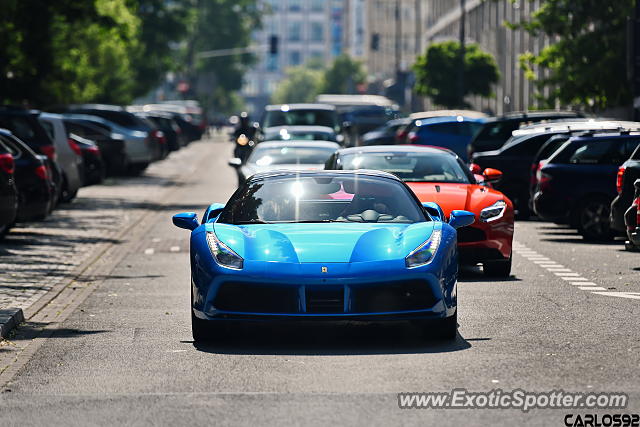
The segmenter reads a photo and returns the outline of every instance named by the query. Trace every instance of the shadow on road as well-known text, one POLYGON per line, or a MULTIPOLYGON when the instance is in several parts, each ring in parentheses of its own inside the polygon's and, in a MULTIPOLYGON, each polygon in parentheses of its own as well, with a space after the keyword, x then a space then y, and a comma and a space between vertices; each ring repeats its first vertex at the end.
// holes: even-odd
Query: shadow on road
POLYGON ((205 344, 194 344, 195 348, 202 352, 220 354, 267 355, 311 355, 324 356, 347 355, 405 354, 445 353, 466 350, 472 345, 460 335, 453 341, 443 341, 423 338, 419 329, 407 323, 387 324, 304 324, 306 323, 281 325, 266 324, 243 324, 233 325, 226 336, 205 344))

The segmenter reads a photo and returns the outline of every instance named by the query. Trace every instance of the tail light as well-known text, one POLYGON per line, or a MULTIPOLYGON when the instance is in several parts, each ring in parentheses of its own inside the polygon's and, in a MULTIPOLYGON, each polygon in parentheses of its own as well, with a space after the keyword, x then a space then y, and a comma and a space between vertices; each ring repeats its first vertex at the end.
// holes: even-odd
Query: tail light
POLYGON ((40 165, 35 169, 35 173, 38 177, 39 178, 43 180, 47 180, 49 179, 49 175, 47 169, 45 165, 40 165))
POLYGON ((622 193, 622 190, 624 175, 626 168, 625 166, 621 166, 618 170, 617 174, 616 187, 618 194, 622 193))
POLYGON ((419 141, 419 137, 416 133, 412 132, 408 134, 408 136, 409 142, 413 143, 417 143, 419 141))
POLYGON ((73 139, 69 138, 68 139, 68 144, 72 150, 76 155, 81 156, 82 154, 81 148, 79 146, 73 139))
POLYGON ((4 171, 6 173, 10 175, 14 173, 15 171, 15 164, 14 159, 12 155, 8 153, 4 154, 0 154, 0 169, 4 171))
POLYGON ((539 162, 535 162, 531 165, 530 178, 530 184, 532 187, 536 185, 537 181, 537 173, 539 169, 540 165, 540 163, 539 162))
POLYGON ((152 136, 161 144, 165 144, 166 142, 166 138, 163 132, 156 129, 157 130, 152 131, 152 136))
POLYGON ((537 172, 538 183, 538 187, 540 191, 545 191, 550 189, 550 186, 552 178, 551 176, 541 171, 537 172))
POLYGON ((56 151, 54 146, 52 145, 43 145, 45 146, 40 146, 40 152, 44 155, 45 155, 52 161, 56 161, 57 159, 56 151))
POLYGON ((639 197, 634 200, 634 203, 636 207, 636 227, 640 227, 640 197, 639 197))
POLYGON ((87 152, 90 152, 96 154, 100 154, 100 151, 98 147, 94 145, 90 145, 85 148, 87 152))
POLYGON ((399 143, 403 143, 407 137, 408 133, 406 131, 402 130, 396 133, 396 141, 399 143))

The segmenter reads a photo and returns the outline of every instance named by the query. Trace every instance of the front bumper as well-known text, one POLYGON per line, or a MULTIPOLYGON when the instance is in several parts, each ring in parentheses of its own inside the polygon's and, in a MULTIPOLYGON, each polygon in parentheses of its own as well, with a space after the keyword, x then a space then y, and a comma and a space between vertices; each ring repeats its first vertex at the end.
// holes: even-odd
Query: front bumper
POLYGON ((456 305, 457 264, 448 266, 449 274, 443 274, 443 268, 430 265, 402 271, 389 267, 387 263, 368 262, 364 263, 322 264, 255 263, 246 271, 234 271, 214 265, 200 264, 196 261, 192 266, 192 307, 196 316, 204 320, 225 319, 252 319, 273 320, 284 319, 373 321, 435 319, 451 316, 455 313, 456 305), (328 274, 319 274, 321 267, 327 267, 328 274), (259 272, 263 267, 269 270, 259 272), (272 264, 260 266, 254 264, 272 264))
POLYGON ((481 263, 485 261, 504 260, 509 259, 511 255, 514 227, 513 222, 513 218, 504 218, 498 221, 489 223, 477 222, 470 226, 462 228, 458 230, 458 246, 460 261, 463 264, 474 264, 481 263))

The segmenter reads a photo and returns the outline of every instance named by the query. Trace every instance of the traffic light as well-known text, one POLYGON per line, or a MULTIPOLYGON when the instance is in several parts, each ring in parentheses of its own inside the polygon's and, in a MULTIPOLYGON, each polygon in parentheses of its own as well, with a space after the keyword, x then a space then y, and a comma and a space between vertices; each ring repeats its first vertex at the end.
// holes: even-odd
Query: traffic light
POLYGON ((271 35, 269 39, 269 53, 272 55, 276 55, 278 52, 278 45, 279 39, 277 35, 271 35))
POLYGON ((372 51, 378 51, 380 46, 380 34, 378 33, 373 33, 371 36, 371 40, 370 47, 372 51))

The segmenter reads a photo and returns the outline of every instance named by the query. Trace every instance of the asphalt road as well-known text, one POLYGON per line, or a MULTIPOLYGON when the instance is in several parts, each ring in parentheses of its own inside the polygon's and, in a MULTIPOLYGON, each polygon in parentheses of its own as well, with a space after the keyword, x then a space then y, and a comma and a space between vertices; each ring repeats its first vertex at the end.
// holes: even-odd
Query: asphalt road
POLYGON ((279 425, 338 424, 363 425, 415 424, 464 425, 562 425, 567 413, 587 414, 595 411, 536 409, 530 411, 487 409, 398 409, 397 393, 439 391, 463 388, 476 391, 524 389, 530 391, 626 392, 629 396, 629 409, 598 413, 640 413, 640 328, 640 255, 624 252, 621 244, 601 245, 584 243, 574 232, 553 224, 530 221, 516 224, 513 277, 506 281, 487 280, 477 268, 464 271, 459 287, 459 336, 454 343, 423 342, 411 325, 351 325, 267 324, 238 326, 232 337, 205 347, 194 346, 190 336, 188 232, 171 226, 170 215, 185 210, 203 211, 210 202, 225 201, 235 189, 235 174, 226 164, 231 148, 228 144, 204 142, 186 148, 203 152, 184 181, 169 183, 177 189, 163 199, 141 224, 145 231, 112 249, 118 253, 90 294, 78 305, 60 306, 69 316, 46 335, 37 338, 27 323, 12 340, 28 348, 15 356, 15 374, 0 386, 0 426, 47 425, 279 425))

